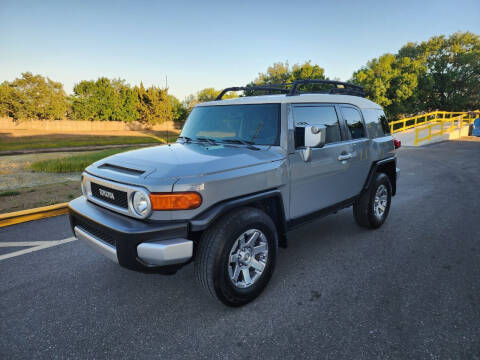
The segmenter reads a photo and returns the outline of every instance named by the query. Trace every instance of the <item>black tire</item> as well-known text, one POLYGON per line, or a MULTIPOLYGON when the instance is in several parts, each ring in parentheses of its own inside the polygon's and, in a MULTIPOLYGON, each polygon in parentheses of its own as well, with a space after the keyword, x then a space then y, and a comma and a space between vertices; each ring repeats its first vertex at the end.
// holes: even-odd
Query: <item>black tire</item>
POLYGON ((357 224, 363 227, 373 229, 379 228, 385 221, 388 216, 391 204, 392 186, 389 177, 384 173, 376 173, 373 181, 368 190, 366 190, 354 204, 353 207, 353 213, 357 224), (382 216, 377 215, 374 210, 375 198, 377 191, 383 184, 387 191, 387 203, 382 216))
POLYGON ((234 210, 224 216, 211 227, 203 233, 199 242, 194 268, 197 280, 210 296, 219 300, 226 305, 235 307, 244 305, 256 298, 265 288, 271 277, 275 267, 276 257, 278 246, 278 237, 275 225, 270 217, 264 212, 256 208, 248 207, 244 207, 234 210), (268 245, 268 257, 263 272, 253 284, 246 288, 240 288, 234 285, 229 274, 229 261, 230 253, 236 241, 242 234, 251 229, 258 229, 263 233, 268 245))

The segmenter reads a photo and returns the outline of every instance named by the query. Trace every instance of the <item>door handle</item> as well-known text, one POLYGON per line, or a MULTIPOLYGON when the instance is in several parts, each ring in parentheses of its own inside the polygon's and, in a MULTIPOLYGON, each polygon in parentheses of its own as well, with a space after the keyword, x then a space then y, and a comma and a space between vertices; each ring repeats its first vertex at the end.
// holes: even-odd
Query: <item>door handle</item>
POLYGON ((344 161, 352 158, 353 156, 353 154, 349 153, 345 153, 347 154, 342 154, 338 156, 338 160, 340 161, 344 161))

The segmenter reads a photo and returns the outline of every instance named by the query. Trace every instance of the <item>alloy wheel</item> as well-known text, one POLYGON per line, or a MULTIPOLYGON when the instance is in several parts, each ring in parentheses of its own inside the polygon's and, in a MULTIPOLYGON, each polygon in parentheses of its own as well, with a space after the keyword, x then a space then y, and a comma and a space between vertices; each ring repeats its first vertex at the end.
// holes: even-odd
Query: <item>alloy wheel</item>
POLYGON ((228 269, 229 277, 233 285, 239 288, 247 288, 256 283, 264 271, 268 260, 268 244, 267 239, 264 233, 257 229, 249 229, 239 236, 234 243, 230 252, 228 262, 228 269))

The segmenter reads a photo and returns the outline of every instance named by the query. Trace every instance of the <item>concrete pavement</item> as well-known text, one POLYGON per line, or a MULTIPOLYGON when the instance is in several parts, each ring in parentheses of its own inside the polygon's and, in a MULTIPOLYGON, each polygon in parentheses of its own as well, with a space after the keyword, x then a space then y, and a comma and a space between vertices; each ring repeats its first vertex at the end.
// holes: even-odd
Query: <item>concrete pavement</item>
MULTIPOLYGON (((270 359, 444 359, 449 358, 480 359, 480 142, 451 141, 426 147, 398 150, 401 177, 389 217, 383 227, 374 231, 361 229, 354 223, 351 208, 319 220, 290 233, 289 249, 280 249, 276 271, 266 291, 253 303, 238 309, 228 308, 207 298, 194 280, 193 266, 189 265, 173 276, 139 274, 119 267, 78 241, 72 241, 0 260, 0 355, 6 359, 96 358, 235 359, 255 358, 270 359)), ((25 247, 1 247, 1 243, 63 240, 72 236, 65 216, 0 228, 0 255, 21 250, 25 247)))

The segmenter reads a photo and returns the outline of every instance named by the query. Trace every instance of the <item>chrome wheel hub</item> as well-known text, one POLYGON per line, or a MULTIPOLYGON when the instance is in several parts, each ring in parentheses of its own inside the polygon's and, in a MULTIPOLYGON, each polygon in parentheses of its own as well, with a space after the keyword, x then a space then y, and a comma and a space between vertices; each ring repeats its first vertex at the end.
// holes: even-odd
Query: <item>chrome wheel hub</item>
POLYGON ((260 277, 264 270, 268 260, 268 243, 265 235, 262 231, 255 229, 251 229, 246 231, 238 237, 234 243, 229 255, 228 266, 228 271, 230 279, 235 286, 241 288, 246 288, 253 285, 260 277))
POLYGON ((388 197, 388 193, 387 189, 385 185, 382 184, 377 188, 374 201, 374 214, 379 218, 381 218, 384 214, 387 208, 388 197))

